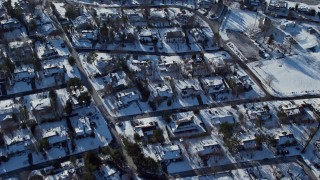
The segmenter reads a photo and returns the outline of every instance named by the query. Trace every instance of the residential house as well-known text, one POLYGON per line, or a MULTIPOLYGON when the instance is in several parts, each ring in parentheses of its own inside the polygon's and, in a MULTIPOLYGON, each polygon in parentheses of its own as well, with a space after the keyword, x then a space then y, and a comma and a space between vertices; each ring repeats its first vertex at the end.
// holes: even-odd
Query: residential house
POLYGON ((41 60, 47 60, 57 58, 61 57, 60 56, 57 51, 55 47, 51 44, 53 43, 46 42, 44 46, 39 46, 37 50, 38 51, 37 54, 41 60))
POLYGON ((52 7, 53 11, 54 14, 62 25, 66 25, 69 24, 69 20, 68 19, 65 15, 66 12, 65 3, 62 3, 52 2, 54 8, 53 9, 52 7))
POLYGON ((255 137, 249 136, 249 137, 244 138, 246 139, 242 139, 242 145, 243 149, 247 151, 250 150, 257 150, 258 147, 259 149, 259 145, 258 145, 256 140, 255 137))
POLYGON ((158 64, 158 68, 160 72, 161 73, 165 75, 167 75, 171 77, 174 75, 172 74, 178 73, 180 72, 181 74, 181 70, 180 68, 181 64, 177 63, 176 61, 172 61, 160 60, 158 64))
POLYGON ((243 0, 244 5, 248 8, 247 9, 255 11, 257 11, 257 9, 260 4, 260 0, 243 0))
POLYGON ((25 23, 27 24, 29 31, 33 28, 36 30, 36 34, 41 35, 47 35, 56 30, 56 29, 51 20, 49 16, 46 12, 44 12, 40 6, 37 6, 32 14, 32 18, 25 16, 25 23), (33 27, 34 25, 37 27, 33 27))
POLYGON ((72 109, 75 110, 81 108, 82 106, 78 100, 78 96, 76 94, 72 94, 71 97, 70 95, 68 101, 70 101, 72 105, 72 109))
POLYGON ((211 156, 222 156, 223 154, 223 150, 221 146, 218 142, 211 140, 210 141, 202 140, 200 143, 200 147, 197 148, 198 155, 202 158, 206 159, 210 157, 211 156))
POLYGON ((148 76, 152 76, 153 74, 153 69, 152 62, 149 60, 132 60, 128 63, 130 63, 129 66, 130 69, 137 73, 140 73, 140 77, 144 78, 144 79, 148 76))
POLYGON ((82 116, 84 117, 76 118, 76 121, 72 121, 72 126, 73 126, 76 137, 77 138, 84 138, 91 135, 93 133, 93 129, 91 127, 91 121, 89 117, 86 116, 82 116))
POLYGON ((149 25, 151 25, 153 27, 158 27, 158 28, 171 26, 171 23, 167 16, 165 11, 163 10, 151 10, 149 18, 149 25))
POLYGON ((108 165, 104 164, 100 167, 100 171, 102 176, 101 178, 103 179, 112 180, 122 179, 120 177, 120 172, 113 168, 108 165))
POLYGON ((101 58, 96 60, 94 63, 94 64, 99 71, 100 73, 100 75, 105 75, 105 74, 113 72, 115 69, 116 71, 116 66, 117 60, 112 58, 105 59, 101 57, 101 58))
POLYGON ((158 123, 156 121, 146 122, 141 121, 134 123, 135 124, 134 129, 136 133, 140 135, 140 137, 148 137, 153 135, 153 131, 159 129, 158 123))
POLYGON ((247 112, 246 112, 248 115, 249 119, 254 120, 258 120, 258 119, 263 121, 267 121, 271 119, 272 117, 272 115, 268 106, 267 105, 265 106, 260 106, 257 104, 252 104, 252 105, 250 108, 248 104, 246 105, 247 107, 247 112))
POLYGON ((17 65, 31 63, 29 62, 25 62, 28 60, 32 60, 34 52, 33 51, 31 43, 31 40, 27 40, 29 41, 14 41, 9 43, 8 54, 9 58, 17 65))
POLYGON ((18 113, 18 105, 17 105, 12 102, 10 102, 11 100, 2 101, 2 103, 7 104, 4 106, 0 105, 0 126, 2 129, 6 129, 9 125, 9 127, 16 126, 20 123, 18 121, 14 116, 14 114, 18 113), (8 104, 5 102, 9 102, 10 103, 8 104))
POLYGON ((130 24, 134 26, 138 26, 138 24, 141 28, 141 24, 144 24, 145 20, 142 14, 140 13, 134 12, 136 13, 133 13, 127 14, 128 20, 130 24))
POLYGON ((68 136, 67 129, 65 126, 59 125, 53 125, 49 126, 51 127, 47 126, 44 128, 38 129, 39 133, 41 134, 40 138, 45 139, 47 139, 51 147, 59 147, 61 146, 68 141, 68 136))
POLYGON ((203 92, 198 81, 195 79, 185 79, 183 80, 175 80, 175 82, 176 88, 179 93, 181 97, 186 98, 190 97, 194 97, 201 94, 203 92))
POLYGON ((123 89, 128 86, 127 77, 124 71, 118 71, 114 73, 109 73, 109 74, 103 77, 102 77, 104 84, 105 82, 105 87, 108 87, 106 86, 111 85, 112 89, 112 91, 118 91, 123 89))
POLYGON ((192 77, 197 76, 207 76, 211 74, 211 72, 207 63, 203 58, 198 58, 194 59, 189 59, 185 61, 185 66, 184 70, 185 70, 187 75, 192 77))
POLYGON ((29 130, 25 129, 19 129, 21 130, 12 131, 14 132, 4 134, 3 137, 5 147, 7 155, 8 156, 10 157, 16 155, 16 154, 25 153, 30 149, 31 141, 29 130))
POLYGON ((153 32, 146 30, 144 30, 140 32, 139 35, 139 40, 141 44, 146 45, 153 45, 153 42, 158 39, 157 33, 156 35, 154 32, 153 32))
POLYGON ((80 16, 73 20, 71 20, 72 23, 74 28, 78 30, 85 29, 89 26, 93 25, 94 23, 93 17, 91 16, 90 12, 88 12, 84 9, 83 11, 82 9, 82 14, 80 16))
POLYGON ((180 145, 167 145, 163 146, 160 146, 156 147, 157 156, 160 162, 167 162, 167 163, 171 162, 182 161, 183 159, 183 157, 181 149, 179 146, 180 145))
POLYGON ((8 19, 4 19, 0 21, 0 25, 2 30, 7 31, 9 31, 23 27, 22 26, 21 24, 17 19, 13 18, 6 18, 8 19))
POLYGON ((187 114, 179 113, 180 114, 175 114, 171 115, 171 119, 172 121, 169 125, 168 123, 168 128, 170 131, 172 136, 177 137, 181 137, 197 135, 201 134, 206 132, 206 131, 203 126, 203 122, 196 116, 191 113, 187 114))
POLYGON ((155 101, 160 102, 164 101, 173 97, 173 92, 170 86, 164 82, 154 82, 149 84, 149 89, 151 93, 151 99, 155 101))
POLYGON ((210 65, 210 67, 214 73, 219 74, 228 74, 226 73, 230 72, 230 68, 228 67, 230 67, 225 60, 221 57, 215 57, 217 58, 212 58, 208 60, 208 61, 210 65))
POLYGON ((288 146, 296 144, 297 142, 293 134, 292 133, 282 132, 280 134, 279 132, 276 136, 277 141, 278 139, 278 145, 283 145, 288 146))
POLYGON ((98 40, 98 31, 96 30, 82 30, 80 34, 79 42, 80 41, 94 41, 98 40))
POLYGON ((43 68, 43 73, 44 77, 60 77, 64 76, 66 69, 65 71, 64 67, 60 67, 57 65, 44 65, 43 68))
POLYGON ((22 81, 30 83, 32 79, 35 79, 36 77, 36 75, 33 68, 26 67, 22 67, 24 68, 15 69, 13 75, 13 82, 20 82, 22 81))
POLYGON ((288 118, 298 119, 303 118, 303 117, 305 113, 305 112, 304 108, 299 106, 295 104, 285 104, 280 106, 280 110, 281 110, 285 113, 288 118))
POLYGON ((217 98, 219 94, 226 94, 230 93, 230 90, 227 85, 222 78, 223 77, 217 76, 214 77, 212 76, 210 77, 201 78, 200 81, 204 90, 206 93, 211 95, 215 99, 217 98))
POLYGON ((168 43, 177 43, 182 44, 180 43, 185 43, 186 40, 185 37, 184 33, 181 31, 170 31, 166 33, 165 36, 165 42, 168 43))
POLYGON ((232 62, 232 57, 227 52, 223 51, 218 51, 220 52, 212 53, 205 53, 204 56, 205 60, 209 63, 212 73, 213 72, 217 74, 226 74, 230 72, 230 65, 232 62))
POLYGON ((279 17, 277 16, 282 17, 287 17, 288 15, 288 3, 286 1, 280 0, 270 0, 269 4, 268 2, 267 5, 267 10, 266 12, 274 16, 279 17))
POLYGON ((234 124, 236 123, 233 115, 229 112, 219 109, 208 109, 203 111, 205 116, 210 120, 212 124, 217 125, 219 125, 223 123, 234 124))
POLYGON ((138 92, 136 91, 138 90, 133 90, 127 89, 129 90, 124 90, 117 93, 116 96, 116 104, 118 108, 123 108, 128 106, 132 103, 136 102, 136 103, 140 100, 140 96, 138 92))
POLYGON ((55 120, 56 116, 55 111, 52 109, 51 104, 50 98, 41 98, 33 100, 30 102, 31 110, 32 112, 38 122, 39 123, 43 123, 41 122, 46 121, 55 120))
POLYGON ((212 7, 213 3, 214 2, 216 1, 208 0, 201 0, 199 3, 199 8, 211 9, 209 8, 212 7))

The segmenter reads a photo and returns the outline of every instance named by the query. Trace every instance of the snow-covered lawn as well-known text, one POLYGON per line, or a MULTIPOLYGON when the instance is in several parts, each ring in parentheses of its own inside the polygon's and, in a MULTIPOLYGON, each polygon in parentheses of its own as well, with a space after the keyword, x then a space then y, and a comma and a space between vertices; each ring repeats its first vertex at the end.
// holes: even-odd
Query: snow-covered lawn
POLYGON ((319 84, 320 76, 320 60, 319 62, 320 53, 314 53, 312 54, 302 54, 281 59, 275 60, 254 62, 249 64, 249 66, 258 77, 261 78, 263 83, 267 85, 269 90, 274 94, 280 96, 290 96, 306 94, 320 94, 320 82, 319 84))
POLYGON ((221 26, 220 29, 221 36, 224 40, 228 40, 229 39, 227 36, 226 31, 227 29, 232 30, 244 32, 248 31, 249 29, 253 27, 257 27, 259 22, 260 15, 254 12, 250 11, 246 11, 238 9, 231 9, 227 14, 224 19, 224 21, 221 26))

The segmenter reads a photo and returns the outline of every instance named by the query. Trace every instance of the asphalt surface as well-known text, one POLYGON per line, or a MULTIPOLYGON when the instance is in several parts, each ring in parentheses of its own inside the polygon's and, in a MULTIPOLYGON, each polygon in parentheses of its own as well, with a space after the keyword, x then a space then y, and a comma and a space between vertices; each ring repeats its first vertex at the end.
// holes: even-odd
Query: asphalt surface
POLYGON ((313 180, 317 180, 317 178, 313 173, 307 166, 305 162, 302 157, 300 155, 296 156, 285 156, 272 158, 261 160, 246 161, 242 162, 235 163, 223 165, 209 167, 205 167, 200 169, 186 171, 180 172, 175 174, 175 173, 171 174, 174 178, 182 177, 199 176, 213 174, 217 173, 222 172, 230 171, 238 169, 244 169, 256 167, 264 165, 272 165, 284 163, 296 163, 300 165, 304 170, 308 177, 313 180))

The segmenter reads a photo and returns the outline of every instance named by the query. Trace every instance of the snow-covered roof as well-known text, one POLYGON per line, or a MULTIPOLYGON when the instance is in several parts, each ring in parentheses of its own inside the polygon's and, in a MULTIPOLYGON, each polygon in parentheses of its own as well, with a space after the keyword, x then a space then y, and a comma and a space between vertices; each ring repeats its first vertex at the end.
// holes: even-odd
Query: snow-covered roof
POLYGON ((4 141, 7 146, 7 151, 9 154, 17 152, 20 152, 25 150, 27 146, 29 146, 31 141, 29 131, 26 129, 21 129, 23 130, 19 130, 13 131, 14 132, 8 134, 4 134, 3 139, 4 137, 4 141))
POLYGON ((295 140, 295 138, 293 134, 291 133, 286 132, 282 132, 278 134, 277 133, 276 139, 278 139, 278 143, 279 145, 286 144, 288 141, 289 143, 295 140))
POLYGON ((101 168, 100 168, 104 177, 107 178, 111 178, 117 174, 117 170, 108 166, 108 165, 103 164, 101 168))
POLYGON ((92 18, 92 17, 89 12, 84 12, 84 13, 80 15, 80 16, 75 19, 71 21, 72 23, 75 28, 78 28, 83 25, 91 22, 92 18))
POLYGON ((42 138, 48 139, 49 143, 52 144, 53 144, 66 141, 68 139, 66 127, 62 126, 57 126, 55 127, 51 127, 47 129, 42 129, 42 138))
POLYGON ((56 74, 60 74, 64 73, 65 69, 64 71, 64 68, 57 66, 53 66, 48 64, 44 66, 43 67, 43 72, 45 76, 51 76, 56 74))
POLYGON ((14 18, 8 18, 1 20, 0 23, 2 26, 8 24, 20 24, 18 20, 14 18))
POLYGON ((182 80, 175 80, 175 84, 178 89, 179 90, 181 91, 181 95, 184 97, 192 95, 197 95, 201 93, 202 91, 201 86, 200 88, 199 82, 195 79, 186 79, 182 80))
POLYGON ((125 91, 118 92, 116 95, 116 96, 118 100, 118 107, 120 107, 128 104, 134 101, 138 101, 140 98, 139 94, 136 91, 132 90, 123 90, 125 91))
POLYGON ((269 0, 269 4, 267 5, 277 8, 286 8, 288 4, 286 1, 280 0, 269 0))
POLYGON ((182 153, 180 147, 177 145, 171 145, 167 146, 164 146, 160 147, 160 161, 164 161, 180 159, 182 158, 182 153))
POLYGON ((192 132, 200 132, 203 130, 200 124, 201 124, 201 120, 191 112, 187 112, 189 113, 180 113, 171 115, 172 122, 169 125, 171 131, 175 134, 180 134, 192 132))
POLYGON ((199 148, 198 146, 196 147, 198 152, 200 156, 204 156, 217 153, 221 153, 222 152, 222 148, 220 144, 216 141, 211 139, 212 140, 202 140, 200 143, 201 146, 199 148))
POLYGON ((109 73, 107 76, 103 77, 103 81, 106 83, 108 83, 112 84, 112 87, 127 86, 128 84, 126 80, 126 75, 124 71, 118 71, 114 73, 109 73))
POLYGON ((207 109, 209 110, 204 110, 205 115, 211 120, 212 124, 220 124, 225 123, 234 124, 235 122, 234 118, 232 114, 224 110, 220 109, 207 109))
POLYGON ((62 17, 65 18, 66 8, 65 7, 65 3, 62 3, 52 2, 55 7, 55 8, 59 14, 61 18, 62 17))
POLYGON ((51 108, 51 103, 50 98, 43 98, 41 99, 35 99, 30 102, 32 110, 36 110, 39 111, 51 108))
POLYGON ((161 18, 162 19, 166 17, 164 11, 162 10, 157 10, 159 11, 155 10, 150 12, 150 17, 153 18, 161 18))
POLYGON ((6 101, 1 101, 0 104, 0 122, 6 120, 6 119, 10 119, 12 118, 12 114, 17 111, 16 110, 18 105, 14 104, 12 100, 4 100, 6 101))
POLYGON ((213 93, 218 92, 225 89, 225 88, 222 77, 218 76, 213 77, 212 75, 211 77, 207 77, 203 78, 200 80, 202 83, 205 89, 206 88, 208 91, 208 93, 213 93))
POLYGON ((170 86, 162 82, 158 83, 150 83, 149 86, 151 93, 153 97, 164 97, 169 98, 173 96, 173 94, 172 90, 170 86))
POLYGON ((79 118, 77 122, 73 124, 74 126, 75 132, 77 136, 82 136, 86 134, 90 134, 92 133, 92 129, 90 125, 90 119, 88 117, 84 116, 84 117, 79 118))
POLYGON ((14 73, 14 78, 16 81, 20 81, 24 79, 30 79, 35 77, 35 74, 34 69, 30 68, 22 70, 20 70, 16 69, 14 73))
POLYGON ((242 140, 243 147, 246 149, 251 149, 256 148, 257 144, 255 139, 256 138, 252 136, 248 136, 243 139, 242 140))

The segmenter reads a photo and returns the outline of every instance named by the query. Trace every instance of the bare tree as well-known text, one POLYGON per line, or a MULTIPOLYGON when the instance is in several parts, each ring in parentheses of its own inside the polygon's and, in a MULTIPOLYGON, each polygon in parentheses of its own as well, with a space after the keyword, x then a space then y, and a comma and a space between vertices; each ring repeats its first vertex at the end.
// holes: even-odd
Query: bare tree
POLYGON ((266 78, 266 82, 268 86, 271 86, 273 81, 275 80, 275 77, 273 75, 269 74, 268 75, 266 78))
POLYGON ((291 53, 293 48, 294 45, 295 47, 296 43, 296 42, 293 37, 290 37, 288 40, 289 47, 288 51, 289 49, 289 53, 291 53))
POLYGON ((247 33, 249 36, 253 36, 260 31, 260 28, 254 23, 253 23, 249 25, 247 31, 247 33))

